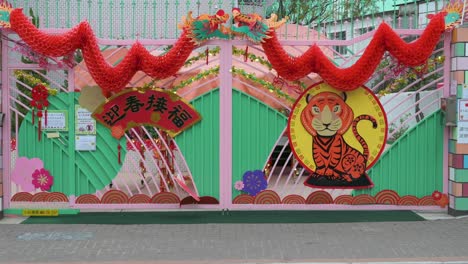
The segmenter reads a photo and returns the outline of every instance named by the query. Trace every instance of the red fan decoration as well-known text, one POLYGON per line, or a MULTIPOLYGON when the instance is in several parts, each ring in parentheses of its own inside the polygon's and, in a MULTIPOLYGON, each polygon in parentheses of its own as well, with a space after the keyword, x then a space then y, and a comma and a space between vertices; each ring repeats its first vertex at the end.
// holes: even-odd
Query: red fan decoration
POLYGON ((45 120, 44 121, 46 127, 47 125, 47 107, 49 106, 48 97, 48 90, 44 85, 40 84, 34 86, 31 93, 32 100, 30 101, 30 105, 32 109, 32 122, 34 126, 35 120, 35 112, 36 112, 38 120, 38 139, 40 142, 41 138, 41 125, 42 127, 41 120, 44 115, 45 120), (43 116, 43 109, 45 113, 43 116))

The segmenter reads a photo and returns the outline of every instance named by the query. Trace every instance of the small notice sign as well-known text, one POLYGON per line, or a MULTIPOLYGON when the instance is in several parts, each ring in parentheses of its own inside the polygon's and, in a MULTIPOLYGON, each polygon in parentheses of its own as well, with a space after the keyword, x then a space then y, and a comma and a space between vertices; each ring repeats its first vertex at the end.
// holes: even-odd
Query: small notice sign
POLYGON ((45 124, 45 117, 41 118, 41 124, 42 130, 55 131, 68 131, 68 111, 64 110, 48 110, 47 113, 47 127, 45 124))
POLYGON ((96 121, 91 115, 92 113, 87 110, 88 109, 83 108, 79 105, 75 105, 75 134, 80 135, 92 135, 96 134, 96 121))
POLYGON ((22 211, 22 215, 25 216, 58 216, 59 214, 59 213, 58 209, 23 209, 22 211))
POLYGON ((80 151, 95 151, 96 149, 96 136, 92 135, 79 135, 75 137, 75 150, 80 151))
POLYGON ((60 134, 57 132, 50 132, 52 133, 48 133, 46 134, 47 138, 60 138, 60 134))

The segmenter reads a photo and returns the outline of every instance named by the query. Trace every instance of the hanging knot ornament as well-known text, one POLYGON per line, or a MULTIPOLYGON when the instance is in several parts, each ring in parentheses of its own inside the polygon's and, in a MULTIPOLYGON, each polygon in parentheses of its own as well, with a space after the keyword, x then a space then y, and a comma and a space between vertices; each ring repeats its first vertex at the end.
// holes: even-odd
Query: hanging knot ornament
POLYGON ((48 99, 48 95, 49 95, 47 87, 41 84, 37 84, 37 85, 33 87, 31 94, 32 99, 30 103, 30 105, 32 109, 32 122, 34 126, 35 120, 35 116, 37 113, 38 123, 38 139, 40 142, 41 138, 41 128, 42 124, 41 122, 43 117, 45 118, 44 122, 44 126, 47 126, 47 108, 49 105, 48 99), (46 112, 44 113, 44 115, 42 111, 46 112))

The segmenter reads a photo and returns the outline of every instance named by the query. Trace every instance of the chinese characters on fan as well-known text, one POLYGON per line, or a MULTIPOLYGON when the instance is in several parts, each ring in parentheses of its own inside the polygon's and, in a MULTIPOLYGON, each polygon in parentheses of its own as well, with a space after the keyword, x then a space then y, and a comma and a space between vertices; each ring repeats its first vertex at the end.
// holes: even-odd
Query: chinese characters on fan
POLYGON ((125 98, 125 106, 123 107, 116 103, 102 115, 102 118, 107 125, 114 126, 119 121, 125 118, 129 112, 137 113, 143 111, 142 113, 147 112, 158 112, 165 116, 178 128, 183 127, 186 122, 192 119, 192 115, 183 107, 186 106, 177 102, 174 105, 168 106, 168 99, 162 96, 157 98, 153 93, 144 101, 143 101, 135 95, 130 95, 125 98))

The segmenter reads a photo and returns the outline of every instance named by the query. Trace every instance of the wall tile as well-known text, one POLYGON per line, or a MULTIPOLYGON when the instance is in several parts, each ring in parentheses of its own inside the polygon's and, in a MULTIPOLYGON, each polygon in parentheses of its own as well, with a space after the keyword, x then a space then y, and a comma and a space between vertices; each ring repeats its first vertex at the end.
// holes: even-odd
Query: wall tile
POLYGON ((468 183, 468 170, 462 169, 455 169, 455 181, 457 182, 464 183, 468 183))
POLYGON ((452 70, 468 70, 468 57, 457 57, 451 60, 457 61, 456 62, 456 68, 452 68, 452 70))
POLYGON ((455 153, 458 154, 468 154, 468 144, 456 144, 456 149, 455 153))
POLYGON ((463 168, 466 168, 464 169, 468 168, 468 155, 463 155, 463 168))
POLYGON ((458 137, 458 132, 456 128, 455 127, 450 129, 449 138, 452 139, 457 139, 458 137))
POLYGON ((452 163, 452 167, 456 168, 457 169, 463 169, 464 167, 464 157, 465 155, 458 154, 454 154, 453 157, 452 163))
POLYGON ((468 210, 468 198, 464 198, 455 197, 455 209, 458 210, 468 210))
POLYGON ((464 42, 468 42, 468 28, 458 28, 453 30, 452 39, 452 43, 464 42))
POLYGON ((452 79, 456 80, 457 84, 464 84, 465 80, 465 72, 467 71, 453 71, 452 74, 452 79))
POLYGON ((454 56, 465 56, 465 51, 466 43, 456 43, 453 45, 454 49, 454 56))
POLYGON ((451 187, 451 191, 450 193, 455 196, 459 197, 463 196, 463 190, 462 192, 463 185, 462 183, 450 182, 449 186, 451 187))
MULTIPOLYGON (((448 145, 450 154, 451 153, 456 153, 456 140, 449 140, 449 144, 448 145)), ((455 130, 457 129, 455 128, 454 128, 455 130)))
POLYGON ((457 84, 457 98, 460 99, 463 97, 463 85, 461 84, 457 84))
POLYGON ((462 196, 464 197, 468 197, 468 183, 463 183, 462 186, 462 196))

